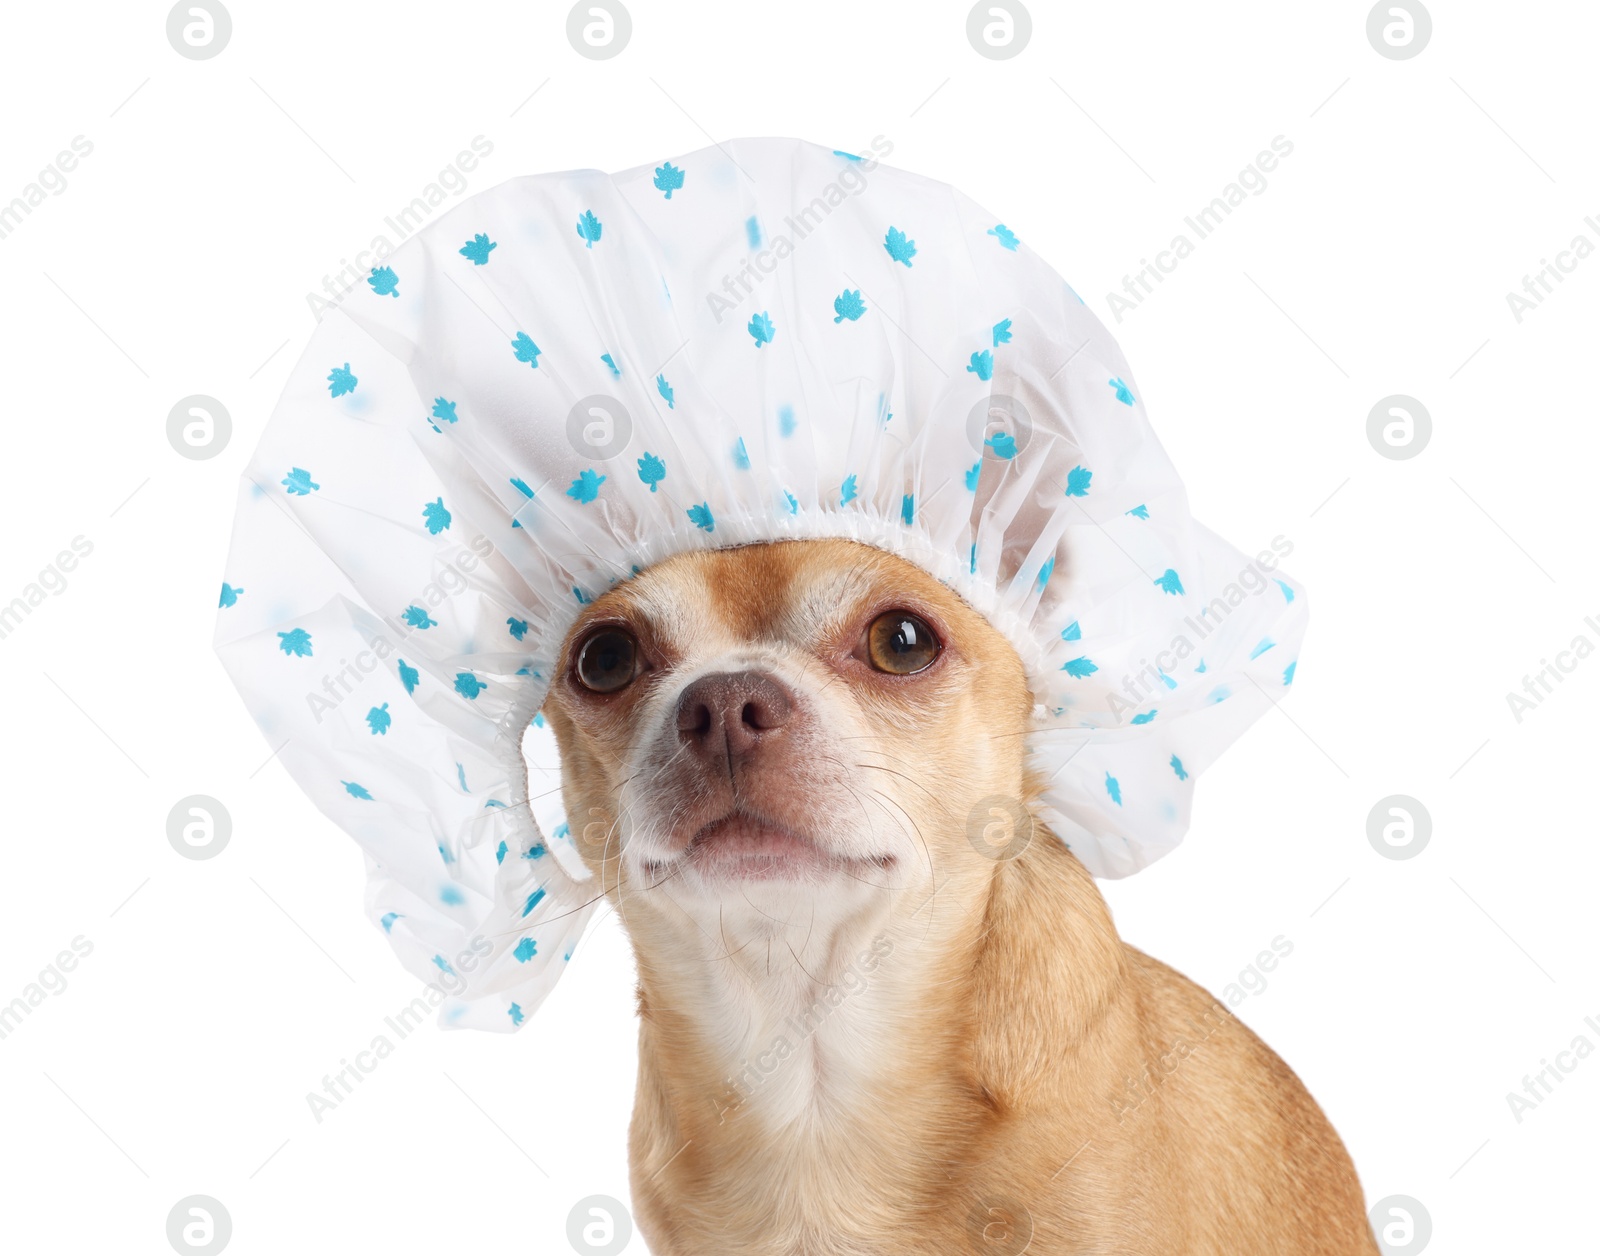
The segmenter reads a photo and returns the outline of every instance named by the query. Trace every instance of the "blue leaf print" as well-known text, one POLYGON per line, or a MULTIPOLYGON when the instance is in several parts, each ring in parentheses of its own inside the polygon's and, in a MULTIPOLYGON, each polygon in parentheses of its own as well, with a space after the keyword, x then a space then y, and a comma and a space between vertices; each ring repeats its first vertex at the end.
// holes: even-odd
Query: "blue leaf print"
POLYGON ((1047 584, 1053 572, 1056 560, 1053 554, 1050 559, 1045 562, 1041 568, 1037 580, 1038 587, 1042 590, 1047 584))
POLYGON ((736 442, 732 452, 732 457, 735 467, 740 470, 749 470, 751 465, 744 439, 740 437, 736 442))
POLYGON ((657 377, 656 384, 658 392, 665 401, 670 409, 675 408, 675 392, 663 374, 657 377))
POLYGON ((444 505, 441 497, 432 502, 425 504, 422 512, 428 532, 432 535, 437 535, 441 532, 449 529, 452 521, 452 515, 444 505))
POLYGON ((499 842, 496 851, 496 857, 497 865, 502 864, 506 854, 508 853, 508 843, 503 840, 499 842))
POLYGON ((647 485, 652 493, 656 492, 659 482, 664 479, 666 472, 664 461, 658 456, 647 451, 637 461, 639 479, 647 485))
POLYGON ((860 290, 844 289, 834 300, 833 305, 835 316, 833 321, 837 324, 844 320, 856 321, 867 311, 860 290))
POLYGON ((458 906, 465 902, 464 894, 454 885, 446 885, 440 889, 440 898, 443 903, 450 906, 458 906))
POLYGON ((900 262, 909 268, 912 266, 912 259, 917 252, 914 240, 908 239, 906 235, 897 228, 890 226, 885 238, 885 248, 892 260, 900 262))
POLYGON ((312 657, 313 651, 311 634, 303 628, 296 628, 288 631, 276 633, 280 639, 279 648, 287 655, 295 657, 312 657))
POLYGON ((381 707, 374 707, 370 708, 365 718, 372 735, 385 735, 392 723, 392 719, 388 712, 388 703, 384 703, 381 707))
POLYGON ((1196 674, 1204 674, 1207 670, 1207 665, 1204 659, 1201 660, 1195 669, 1196 674))
POLYGON ((999 458, 1009 460, 1016 457, 1018 450, 1014 437, 1008 433, 1002 431, 985 440, 984 444, 999 458))
POLYGON ((964 480, 966 489, 970 492, 975 492, 981 476, 982 465, 981 461, 973 464, 965 473, 964 480))
POLYGON ((745 223, 748 247, 752 250, 760 249, 762 244, 762 234, 760 224, 756 216, 750 216, 745 223))
POLYGON ((622 374, 619 368, 614 361, 610 353, 601 354, 600 360, 605 363, 612 373, 614 378, 619 378, 622 374))
POLYGON ((908 526, 912 524, 914 519, 914 494, 904 494, 902 500, 901 514, 903 523, 908 526))
POLYGON ((1286 603, 1292 603, 1295 598, 1295 592, 1291 586, 1281 579, 1275 581, 1279 587, 1285 598, 1286 603))
POLYGON ((1066 641, 1074 641, 1081 640, 1082 633, 1079 621, 1074 620, 1061 631, 1061 638, 1066 641))
POLYGON ((517 642, 524 640, 529 626, 527 621, 514 617, 508 617, 506 621, 509 632, 517 642))
POLYGON ((1293 683, 1297 665, 1297 659, 1285 667, 1283 674, 1283 681, 1284 685, 1289 686, 1293 683))
POLYGON ((1086 657, 1081 656, 1064 663, 1061 669, 1074 678, 1083 678, 1093 674, 1099 670, 1098 666, 1086 657))
POLYGON ((328 374, 329 389, 331 396, 335 398, 342 396, 354 391, 358 382, 357 377, 351 373, 350 365, 347 361, 342 367, 336 367, 328 374))
POLYGON ((775 332, 773 324, 768 313, 764 311, 754 315, 747 326, 747 330, 752 337, 758 349, 773 340, 775 332))
POLYGON ((1178 682, 1162 670, 1158 668, 1158 676, 1160 679, 1169 690, 1175 690, 1178 682))
POLYGON ((525 962, 537 954, 535 939, 524 937, 519 942, 513 952, 514 958, 519 962, 525 962))
POLYGON ((458 672, 455 678, 454 688, 457 693, 470 700, 474 700, 486 687, 472 672, 458 672))
POLYGON ((469 259, 474 265, 481 266, 487 264, 490 252, 498 246, 486 234, 476 233, 473 239, 464 244, 458 251, 463 256, 469 259))
POLYGON ((1274 647, 1276 643, 1268 637, 1264 637, 1257 644, 1250 653, 1249 658, 1253 660, 1274 647))
POLYGON ((980 380, 989 381, 993 376, 993 354, 988 349, 972 353, 966 370, 977 375, 980 380))
POLYGON ((601 239, 602 231, 602 224, 595 216, 592 211, 586 209, 580 217, 576 225, 577 234, 585 241, 586 248, 592 249, 593 244, 601 239))
POLYGON ((384 914, 380 920, 380 924, 386 933, 391 932, 394 921, 402 917, 400 913, 391 911, 384 914))
POLYGON ((300 468, 296 467, 291 469, 287 476, 281 481, 289 495, 307 496, 313 491, 319 490, 321 486, 311 480, 310 473, 300 468))
POLYGON ((1116 399, 1123 404, 1130 406, 1134 404, 1135 398, 1124 381, 1119 376, 1108 381, 1109 385, 1115 389, 1116 399))
POLYGON ((1148 520, 1149 514, 1146 505, 1141 504, 1125 512, 1126 515, 1143 520, 1148 520))
POLYGON ((969 574, 976 574, 976 544, 972 542, 969 552, 969 574))
POLYGON ((1231 696, 1231 689, 1225 685, 1219 685, 1208 697, 1208 701, 1212 703, 1218 703, 1225 700, 1231 696))
POLYGON ((511 477, 510 482, 514 487, 526 497, 531 499, 535 496, 534 491, 522 479, 515 477, 511 477))
POLYGON ((414 692, 420 678, 420 674, 418 670, 408 665, 405 660, 397 658, 397 668, 399 677, 408 695, 414 692))
POLYGON ((535 844, 528 849, 521 857, 527 860, 536 860, 542 857, 547 853, 546 848, 543 844, 535 844))
POLYGON ((575 585, 572 589, 575 598, 580 605, 587 605, 593 600, 575 585))
POLYGON ((533 369, 538 369, 538 357, 542 352, 534 341, 524 332, 519 330, 511 343, 517 360, 529 363, 533 369))
POLYGON ((1121 806, 1122 800, 1120 784, 1108 771, 1105 775, 1105 787, 1108 794, 1116 805, 1121 806))
POLYGON ((357 799, 370 801, 374 798, 367 789, 358 783, 347 781, 340 781, 349 795, 357 799))
POLYGON ((375 295, 399 297, 397 276, 390 267, 372 267, 368 282, 375 295))
POLYGON ((1169 568, 1159 577, 1152 582, 1160 587, 1164 593, 1172 595, 1184 594, 1184 590, 1177 572, 1169 568))
POLYGON ((1172 754, 1170 761, 1170 765, 1179 780, 1183 781, 1187 780, 1189 775, 1177 754, 1172 754))
POLYGON ((797 515, 799 503, 796 497, 785 489, 784 494, 790 515, 797 515))
POLYGON ((1011 341, 1012 337, 1011 329, 1012 321, 1009 317, 994 325, 992 329, 993 347, 998 347, 1011 341))
POLYGON ((433 418, 453 424, 458 421, 455 402, 440 397, 435 399, 432 410, 433 418))
POLYGON ((413 629, 425 630, 436 626, 437 621, 433 620, 424 609, 413 604, 407 607, 402 616, 405 623, 413 629))
POLYGON ((858 492, 856 474, 853 473, 846 477, 841 486, 841 493, 840 506, 843 507, 856 498, 858 492))
POLYGON ((715 522, 708 503, 703 503, 687 508, 686 515, 699 528, 708 533, 714 532, 715 522))
POLYGON ((1010 251, 1016 251, 1020 239, 1008 228, 1003 224, 998 224, 985 233, 994 236, 1002 247, 1010 251))
POLYGON ((1067 496, 1084 497, 1088 493, 1093 472, 1079 465, 1073 468, 1069 473, 1065 492, 1067 496))
POLYGON ((786 438, 791 437, 797 427, 798 423, 793 407, 789 405, 785 405, 778 408, 779 433, 781 437, 786 438))
POLYGON ((221 587, 219 603, 219 608, 228 608, 233 606, 237 603, 238 599, 245 591, 241 586, 237 588, 224 581, 221 587))
POLYGON ((533 910, 546 896, 546 891, 541 886, 531 894, 526 901, 521 914, 524 917, 528 916, 533 910))
POLYGON ((1130 722, 1134 725, 1141 725, 1150 723, 1154 720, 1158 712, 1155 708, 1151 711, 1133 716, 1130 722))
POLYGON ((596 499, 599 487, 608 477, 604 475, 599 475, 592 469, 584 469, 572 483, 565 494, 580 503, 589 503, 596 499))
POLYGON ((524 1022, 525 1016, 518 1002, 513 1001, 507 1010, 507 1013, 511 1020, 514 1026, 521 1026, 524 1022))
POLYGON ((670 161, 656 168, 653 183, 656 188, 664 193, 665 199, 670 200, 674 190, 682 189, 684 182, 684 170, 675 167, 670 161))

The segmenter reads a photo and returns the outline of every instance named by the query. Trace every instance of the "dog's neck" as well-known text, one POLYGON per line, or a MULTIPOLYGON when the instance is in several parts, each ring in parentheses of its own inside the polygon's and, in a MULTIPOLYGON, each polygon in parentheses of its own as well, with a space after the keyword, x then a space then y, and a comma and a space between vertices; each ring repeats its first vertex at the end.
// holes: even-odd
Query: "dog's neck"
POLYGON ((1119 991, 1124 956, 1103 901, 1089 876, 1055 839, 1042 833, 1036 846, 1008 864, 974 864, 925 886, 824 907, 781 923, 765 912, 680 913, 629 921, 640 968, 641 1080, 634 1130, 636 1177, 663 1172, 711 1191, 732 1165, 767 1182, 772 1213, 761 1225, 814 1225, 818 1199, 835 1199, 833 1226, 848 1225, 851 1207, 881 1208, 883 1197, 905 1199, 938 1184, 914 1180, 930 1161, 904 1155, 906 1145, 955 1149, 1001 1112, 1042 1100, 1041 1088, 1059 1086, 1061 1056, 1100 1024, 1119 991))

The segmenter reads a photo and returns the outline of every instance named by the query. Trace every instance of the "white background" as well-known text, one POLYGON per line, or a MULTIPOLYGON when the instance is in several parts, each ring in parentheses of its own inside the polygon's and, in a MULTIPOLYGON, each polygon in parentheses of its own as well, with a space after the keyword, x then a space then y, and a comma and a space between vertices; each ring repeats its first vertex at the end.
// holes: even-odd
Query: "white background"
POLYGON ((1593 5, 1432 4, 1432 42, 1414 60, 1386 60, 1366 41, 1366 4, 1034 5, 1032 44, 1011 62, 981 59, 966 41, 964 3, 632 4, 633 42, 614 61, 586 61, 565 40, 566 5, 494 3, 232 3, 233 39, 215 60, 188 61, 168 44, 161 4, 10 5, 0 44, 0 205, 82 134, 94 152, 0 244, 5 500, 0 605, 18 595, 78 535, 94 552, 0 646, 6 800, 0 1004, 18 995, 80 934, 94 951, 0 1046, 0 1224, 13 1251, 162 1253, 172 1204, 203 1192, 233 1215, 232 1251, 564 1252, 568 1209, 596 1192, 627 1198, 625 1133, 635 1078, 631 962, 614 919, 600 922, 550 1001, 518 1036, 417 1032, 319 1125, 305 1099, 417 992, 362 914, 358 849, 314 810, 274 762, 209 649, 237 476, 314 321, 305 299, 479 134, 494 144, 470 190, 528 172, 655 163, 734 135, 793 135, 857 151, 883 134, 895 164, 960 185, 1053 264, 1115 330, 1201 519, 1249 552, 1283 534, 1314 608, 1294 690, 1206 776, 1185 845, 1147 873, 1106 887, 1124 937, 1219 991, 1281 933, 1294 951, 1238 1011, 1304 1078, 1350 1146, 1370 1201, 1405 1193, 1426 1205, 1440 1253, 1593 1251, 1599 1053, 1518 1123, 1505 1097, 1581 1034, 1600 1049, 1594 799, 1596 656, 1518 723, 1504 697, 1581 633, 1600 646, 1594 376, 1600 257, 1587 260, 1518 324, 1505 297, 1600 215, 1593 63, 1600 13, 1593 5), (1138 309, 1115 324, 1105 298, 1279 134, 1294 152, 1138 309), (165 439, 168 409, 194 392, 218 397, 233 416, 233 442, 211 461, 182 460, 165 439), (229 848, 203 863, 179 858, 165 837, 168 809, 192 792, 216 796, 234 818, 229 848), (1368 810, 1394 792, 1415 796, 1433 817, 1431 844, 1407 862, 1380 858, 1366 837, 1368 810), (1368 410, 1402 392, 1432 413, 1432 442, 1407 462, 1380 458, 1365 437, 1368 410))

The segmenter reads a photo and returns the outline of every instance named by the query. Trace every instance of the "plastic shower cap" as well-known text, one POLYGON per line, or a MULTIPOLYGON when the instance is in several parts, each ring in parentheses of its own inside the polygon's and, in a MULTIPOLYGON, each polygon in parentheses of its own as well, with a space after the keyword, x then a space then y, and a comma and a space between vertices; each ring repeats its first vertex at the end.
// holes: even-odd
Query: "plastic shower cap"
POLYGON ((1277 553, 1248 558, 1192 520, 1182 484, 1147 422, 1134 377, 1110 335, 1067 284, 998 219, 950 187, 853 155, 789 140, 739 140, 619 174, 582 171, 515 179, 465 201, 394 251, 320 325, 290 378, 243 481, 216 632, 217 651, 281 761, 316 803, 366 850, 369 912, 413 974, 448 986, 441 1023, 507 1030, 522 1024, 566 967, 596 896, 561 809, 557 747, 538 713, 563 636, 584 604, 658 560, 688 549, 812 537, 851 537, 917 563, 981 610, 1019 650, 1037 699, 1029 750, 1045 820, 1097 876, 1126 876, 1174 847, 1186 829, 1195 777, 1292 682, 1306 602, 1298 586, 1274 570, 1277 553))

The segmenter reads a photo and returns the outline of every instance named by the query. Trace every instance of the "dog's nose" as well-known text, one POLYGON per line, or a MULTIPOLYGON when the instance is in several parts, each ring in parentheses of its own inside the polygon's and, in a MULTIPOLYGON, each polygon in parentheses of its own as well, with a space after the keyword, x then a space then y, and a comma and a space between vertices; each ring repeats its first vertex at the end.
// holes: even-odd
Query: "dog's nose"
POLYGON ((774 676, 763 672, 748 671, 733 673, 715 673, 698 678, 683 690, 676 709, 676 725, 680 736, 694 754, 712 762, 731 761, 749 753, 788 723, 796 706, 790 690, 774 676))

